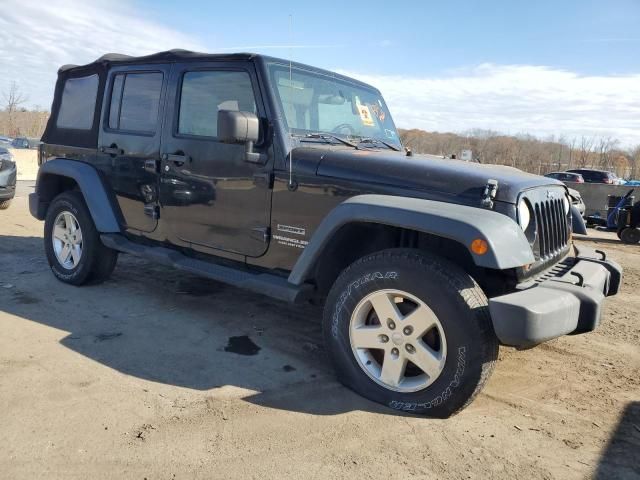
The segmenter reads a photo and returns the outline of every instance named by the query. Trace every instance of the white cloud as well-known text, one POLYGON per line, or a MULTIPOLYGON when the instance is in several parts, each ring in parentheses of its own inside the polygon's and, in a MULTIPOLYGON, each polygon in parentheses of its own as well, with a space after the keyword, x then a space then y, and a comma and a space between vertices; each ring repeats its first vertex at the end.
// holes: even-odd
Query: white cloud
POLYGON ((527 133, 543 137, 551 135, 563 135, 569 138, 585 135, 618 138, 625 146, 640 144, 640 74, 613 76, 584 76, 568 71, 539 66, 516 65, 504 66, 484 64, 467 71, 458 72, 446 77, 418 77, 369 75, 350 72, 341 72, 376 86, 383 93, 399 127, 458 132, 476 128, 494 130, 510 134, 527 133))
POLYGON ((68 63, 82 64, 90 62, 106 53, 113 52, 138 55, 151 53, 172 48, 204 49, 197 41, 174 30, 145 19, 144 14, 131 8, 125 0, 95 0, 90 2, 78 0, 3 0, 0 17, 0 92, 7 90, 10 83, 15 80, 29 98, 27 106, 39 105, 45 108, 50 108, 58 67, 68 63))

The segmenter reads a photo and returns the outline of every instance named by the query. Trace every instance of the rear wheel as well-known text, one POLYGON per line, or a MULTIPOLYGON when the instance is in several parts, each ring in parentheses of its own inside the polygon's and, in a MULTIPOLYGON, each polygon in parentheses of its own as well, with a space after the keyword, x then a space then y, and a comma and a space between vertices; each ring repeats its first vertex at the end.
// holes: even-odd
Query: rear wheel
POLYGON ((61 193, 52 202, 47 212, 44 235, 45 250, 50 267, 55 276, 63 282, 75 285, 82 285, 88 283, 98 283, 107 279, 115 267, 117 260, 118 252, 104 246, 101 242, 99 236, 87 207, 81 194, 74 191, 61 193))
POLYGON ((3 210, 8 209, 12 201, 11 199, 7 200, 0 201, 0 210, 3 210))
POLYGON ((344 271, 335 283, 327 299, 324 316, 324 334, 328 349, 341 382, 367 398, 390 407, 429 416, 446 417, 458 412, 475 397, 489 377, 498 353, 498 345, 488 313, 487 298, 472 278, 455 265, 443 259, 414 250, 392 249, 368 256, 356 262, 344 271))

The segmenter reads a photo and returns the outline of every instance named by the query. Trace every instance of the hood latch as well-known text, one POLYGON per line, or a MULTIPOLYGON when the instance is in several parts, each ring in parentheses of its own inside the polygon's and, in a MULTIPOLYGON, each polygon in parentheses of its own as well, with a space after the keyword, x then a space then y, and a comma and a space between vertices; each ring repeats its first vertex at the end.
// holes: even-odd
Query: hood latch
POLYGON ((495 199, 497 193, 498 187, 498 181, 494 179, 489 179, 486 185, 482 197, 481 204, 482 208, 493 209, 494 204, 493 200, 495 199))

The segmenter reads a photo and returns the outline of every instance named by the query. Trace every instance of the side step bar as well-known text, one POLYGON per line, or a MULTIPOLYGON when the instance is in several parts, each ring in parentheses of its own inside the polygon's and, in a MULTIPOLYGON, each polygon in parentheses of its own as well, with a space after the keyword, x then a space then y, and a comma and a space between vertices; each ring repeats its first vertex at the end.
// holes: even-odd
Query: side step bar
POLYGON ((271 297, 293 303, 298 303, 308 299, 311 294, 312 287, 308 285, 295 285, 288 282, 286 278, 265 273, 253 273, 207 262, 189 257, 177 251, 163 247, 153 247, 142 245, 132 242, 122 235, 111 233, 109 234, 101 234, 100 238, 104 245, 115 250, 141 257, 188 272, 271 297))

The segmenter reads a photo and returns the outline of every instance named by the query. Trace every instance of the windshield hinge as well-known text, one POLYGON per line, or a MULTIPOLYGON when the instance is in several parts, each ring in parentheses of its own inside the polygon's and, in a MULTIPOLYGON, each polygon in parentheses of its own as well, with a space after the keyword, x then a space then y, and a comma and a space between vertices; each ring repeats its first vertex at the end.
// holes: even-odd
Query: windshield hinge
POLYGON ((273 172, 264 172, 260 173, 253 174, 254 184, 257 185, 264 186, 269 189, 273 189, 274 177, 273 172))

